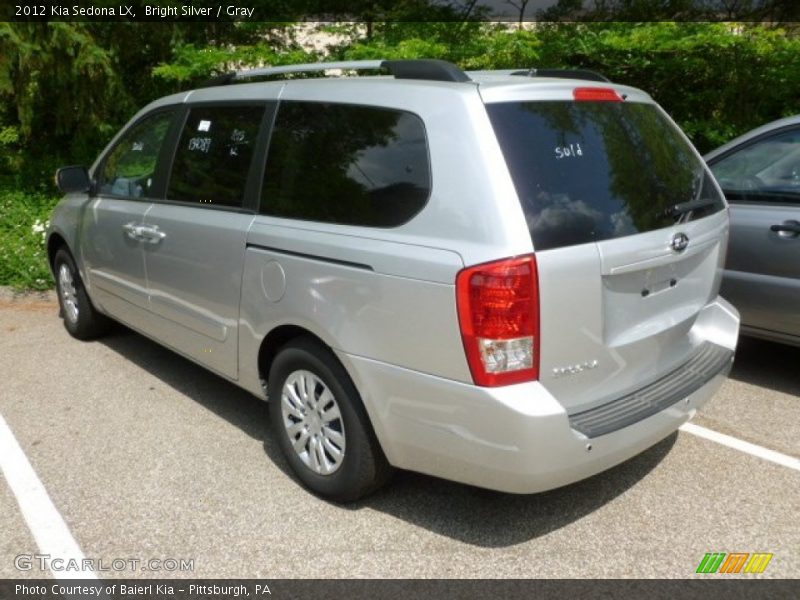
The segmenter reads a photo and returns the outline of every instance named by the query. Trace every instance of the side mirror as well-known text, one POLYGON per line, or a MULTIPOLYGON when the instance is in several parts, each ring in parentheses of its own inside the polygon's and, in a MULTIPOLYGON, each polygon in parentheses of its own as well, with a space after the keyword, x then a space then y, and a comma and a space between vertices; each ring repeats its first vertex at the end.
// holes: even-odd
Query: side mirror
POLYGON ((89 192, 91 188, 91 181, 86 167, 82 166, 66 166, 58 169, 55 176, 55 182, 58 188, 64 193, 74 193, 89 192))

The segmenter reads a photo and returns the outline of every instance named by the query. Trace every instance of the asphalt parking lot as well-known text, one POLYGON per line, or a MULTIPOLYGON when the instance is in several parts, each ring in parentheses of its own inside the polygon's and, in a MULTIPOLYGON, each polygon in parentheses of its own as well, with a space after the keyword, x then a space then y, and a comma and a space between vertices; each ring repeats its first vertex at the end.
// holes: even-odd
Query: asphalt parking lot
MULTIPOLYGON (((263 578, 394 577, 530 578, 535 577, 711 577, 694 573, 708 552, 769 552, 774 556, 763 574, 745 577, 800 577, 800 471, 681 430, 643 454, 607 472, 571 486, 539 495, 512 496, 400 471, 387 488, 357 504, 345 507, 323 502, 304 490, 291 476, 269 432, 266 405, 218 377, 123 327, 101 340, 83 344, 70 338, 57 318, 53 298, 14 299, 0 294, 0 412, 83 556, 109 564, 117 558, 193 560, 191 571, 143 571, 139 568, 103 571, 99 577, 259 577, 263 578)), ((729 382, 692 423, 791 457, 800 458, 800 349, 743 339, 729 382)), ((0 493, 0 578, 53 577, 52 570, 19 569, 17 556, 38 553, 45 534, 34 535, 21 505, 28 501, 2 480, 0 493)))

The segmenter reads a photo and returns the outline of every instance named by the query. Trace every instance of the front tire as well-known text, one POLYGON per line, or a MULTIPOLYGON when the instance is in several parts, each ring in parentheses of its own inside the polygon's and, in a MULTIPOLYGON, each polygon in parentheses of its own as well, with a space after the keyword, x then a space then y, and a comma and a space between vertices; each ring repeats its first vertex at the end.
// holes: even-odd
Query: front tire
POLYGON ((108 329, 110 322, 108 318, 98 312, 92 304, 87 294, 74 260, 68 250, 62 246, 55 254, 53 265, 53 270, 55 277, 61 316, 65 327, 72 336, 83 341, 103 335, 108 329))
POLYGON ((329 350, 311 338, 301 338, 287 344, 277 355, 271 367, 268 379, 269 410, 273 429, 282 451, 293 471, 305 486, 323 497, 340 502, 354 501, 375 490, 386 482, 391 474, 391 469, 375 436, 357 390, 341 364, 329 350))

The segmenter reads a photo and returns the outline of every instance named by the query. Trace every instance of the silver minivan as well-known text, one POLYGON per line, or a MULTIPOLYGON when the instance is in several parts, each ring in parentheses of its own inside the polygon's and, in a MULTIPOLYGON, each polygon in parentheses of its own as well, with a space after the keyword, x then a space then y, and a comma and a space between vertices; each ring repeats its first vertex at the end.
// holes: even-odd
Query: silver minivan
POLYGON ((594 73, 523 70, 466 73, 444 61, 412 60, 301 65, 254 70, 223 77, 215 85, 158 99, 134 116, 89 169, 69 166, 56 174, 65 196, 53 213, 47 244, 66 329, 79 340, 99 336, 113 318, 268 401, 273 432, 298 479, 318 494, 339 501, 355 500, 386 482, 394 466, 515 494, 538 492, 580 480, 626 460, 671 434, 716 392, 731 366, 739 329, 738 312, 718 295, 728 235, 728 210, 720 190, 698 153, 664 111, 643 91, 611 83, 594 73), (308 78, 296 73, 382 69, 382 75, 308 78))

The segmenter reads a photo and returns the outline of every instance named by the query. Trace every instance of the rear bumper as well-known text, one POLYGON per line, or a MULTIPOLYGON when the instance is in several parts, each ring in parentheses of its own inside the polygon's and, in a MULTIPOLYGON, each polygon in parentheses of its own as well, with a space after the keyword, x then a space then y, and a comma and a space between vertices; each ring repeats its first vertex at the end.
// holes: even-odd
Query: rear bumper
MULTIPOLYGON (((711 398, 725 380, 732 361, 719 361, 694 390, 655 413, 610 432, 590 438, 576 429, 564 407, 538 382, 495 388, 483 388, 437 377, 350 355, 340 355, 360 391, 380 442, 391 465, 482 487, 515 493, 534 493, 562 486, 596 474, 636 455, 671 434, 711 398)), ((705 307, 692 330, 700 345, 709 343, 733 352, 737 342, 739 321, 737 311, 723 299, 718 298, 705 307)))

